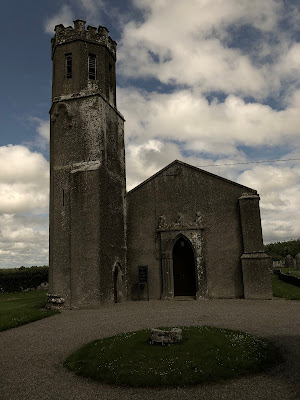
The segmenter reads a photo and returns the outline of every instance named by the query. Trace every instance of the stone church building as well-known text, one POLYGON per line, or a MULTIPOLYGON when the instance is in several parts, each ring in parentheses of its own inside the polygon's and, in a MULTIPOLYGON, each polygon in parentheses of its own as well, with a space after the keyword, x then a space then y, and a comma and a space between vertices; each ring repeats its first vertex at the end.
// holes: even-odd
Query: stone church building
POLYGON ((53 73, 50 149, 50 235, 49 286, 48 306, 82 307, 96 307, 105 302, 145 299, 180 299, 227 298, 272 299, 270 274, 271 260, 264 252, 262 237, 258 193, 254 190, 182 162, 176 160, 126 194, 124 131, 124 118, 116 106, 116 43, 109 37, 107 28, 85 27, 85 21, 76 20, 73 27, 56 26, 52 44, 53 73))

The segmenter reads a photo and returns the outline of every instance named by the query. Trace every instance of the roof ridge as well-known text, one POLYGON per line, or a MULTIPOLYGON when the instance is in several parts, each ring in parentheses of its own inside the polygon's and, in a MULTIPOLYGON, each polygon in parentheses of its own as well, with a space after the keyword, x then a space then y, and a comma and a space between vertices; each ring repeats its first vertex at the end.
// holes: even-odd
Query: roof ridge
POLYGON ((256 190, 243 185, 220 176, 204 170, 200 168, 184 162, 176 159, 166 166, 145 180, 133 188, 129 191, 126 193, 128 194, 132 192, 150 181, 172 166, 172 165, 177 163, 189 168, 191 168, 195 170, 213 177, 222 180, 226 182, 237 186, 242 187, 253 192, 257 194, 256 190))

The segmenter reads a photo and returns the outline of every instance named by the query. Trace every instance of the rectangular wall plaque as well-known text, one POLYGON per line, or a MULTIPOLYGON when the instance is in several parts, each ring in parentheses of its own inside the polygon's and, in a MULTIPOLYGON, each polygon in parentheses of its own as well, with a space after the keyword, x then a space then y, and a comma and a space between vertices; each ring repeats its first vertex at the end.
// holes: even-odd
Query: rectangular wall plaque
POLYGON ((147 284, 148 282, 148 266, 138 266, 138 282, 141 284, 147 284))

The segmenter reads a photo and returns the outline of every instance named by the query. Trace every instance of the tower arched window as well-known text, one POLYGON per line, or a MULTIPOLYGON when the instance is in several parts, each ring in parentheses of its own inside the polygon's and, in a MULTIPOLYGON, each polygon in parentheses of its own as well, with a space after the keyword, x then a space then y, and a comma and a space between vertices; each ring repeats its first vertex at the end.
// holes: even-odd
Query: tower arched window
POLYGON ((94 80, 96 79, 96 55, 92 54, 89 54, 88 63, 89 79, 94 80))

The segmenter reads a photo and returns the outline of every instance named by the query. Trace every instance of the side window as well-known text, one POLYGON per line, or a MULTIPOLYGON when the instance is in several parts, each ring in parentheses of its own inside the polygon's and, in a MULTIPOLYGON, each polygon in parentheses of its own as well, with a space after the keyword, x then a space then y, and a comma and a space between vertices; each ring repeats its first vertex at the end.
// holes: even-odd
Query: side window
POLYGON ((72 54, 70 53, 65 55, 65 77, 68 79, 72 78, 72 54))
POLYGON ((92 54, 89 54, 88 61, 88 67, 89 75, 89 79, 94 80, 96 79, 96 56, 92 54))

